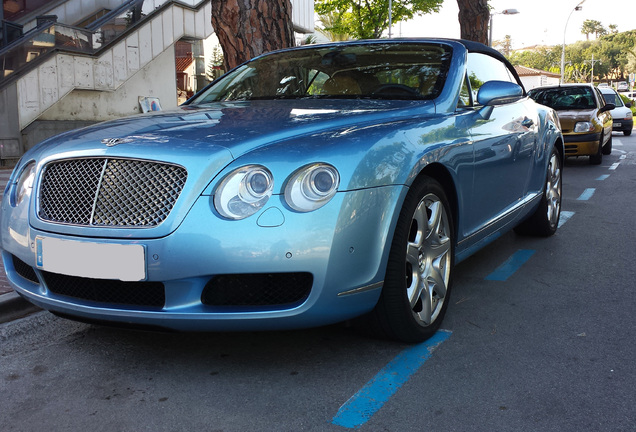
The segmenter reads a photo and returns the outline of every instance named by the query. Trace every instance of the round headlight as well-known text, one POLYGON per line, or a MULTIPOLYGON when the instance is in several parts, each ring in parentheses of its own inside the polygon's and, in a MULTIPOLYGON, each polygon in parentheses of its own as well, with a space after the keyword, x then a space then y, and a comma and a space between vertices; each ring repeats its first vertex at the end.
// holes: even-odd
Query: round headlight
POLYGON ((247 173, 242 183, 239 192, 240 198, 246 202, 258 202, 269 190, 271 193, 272 181, 271 176, 267 170, 260 168, 255 168, 254 170, 247 173))
POLYGON ((273 178, 271 173, 264 167, 256 165, 250 165, 239 168, 225 177, 218 187, 214 195, 214 205, 217 211, 225 218, 237 220, 245 218, 252 215, 262 208, 271 196, 273 188, 273 178))
POLYGON ((33 185, 35 174, 35 162, 29 162, 23 169, 19 177, 16 185, 15 196, 14 203, 15 201, 15 206, 19 205, 24 199, 26 197, 30 196, 33 185))
POLYGON ((324 170, 317 170, 312 173, 311 178, 309 185, 312 191, 315 195, 319 197, 328 195, 334 190, 334 186, 336 182, 336 178, 337 174, 332 170, 322 169, 324 170))
POLYGON ((339 183, 339 174, 335 167, 327 164, 318 163, 303 167, 297 171, 289 178, 285 191, 285 199, 287 203, 292 209, 302 212, 307 212, 315 210, 325 205, 334 196, 338 189, 339 183))

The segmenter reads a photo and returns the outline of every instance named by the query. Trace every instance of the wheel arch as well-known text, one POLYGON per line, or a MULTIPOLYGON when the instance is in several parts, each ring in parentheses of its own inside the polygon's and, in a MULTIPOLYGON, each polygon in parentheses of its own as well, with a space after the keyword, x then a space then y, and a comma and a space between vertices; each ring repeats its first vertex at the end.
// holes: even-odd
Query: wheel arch
POLYGON ((559 152, 562 164, 562 167, 565 161, 565 156, 564 145, 562 137, 558 137, 555 142, 554 146, 559 152))
POLYGON ((455 239, 457 239, 459 216, 459 212, 458 191, 454 180, 449 170, 445 166, 440 163, 432 163, 423 168, 417 176, 414 181, 421 177, 426 176, 433 178, 440 183, 445 192, 451 208, 452 223, 455 239))

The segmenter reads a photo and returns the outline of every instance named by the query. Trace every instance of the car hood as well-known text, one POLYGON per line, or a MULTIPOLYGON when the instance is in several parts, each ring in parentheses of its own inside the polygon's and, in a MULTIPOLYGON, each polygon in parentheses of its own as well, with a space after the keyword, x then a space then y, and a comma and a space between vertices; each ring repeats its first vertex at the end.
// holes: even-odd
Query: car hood
MULTIPOLYGON (((176 110, 131 117, 102 123, 62 134, 41 143, 26 154, 24 161, 36 159, 40 168, 50 161, 59 159, 97 157, 145 159, 181 165, 187 169, 187 179, 180 197, 169 216, 160 226, 147 230, 147 234, 133 232, 136 237, 167 235, 175 229, 210 182, 233 160, 258 148, 328 131, 347 130, 366 127, 370 124, 381 124, 416 116, 420 119, 434 114, 435 107, 432 101, 284 101, 280 100, 215 104, 211 106, 183 106, 176 110)), ((82 235, 85 228, 48 224, 33 216, 32 225, 40 229, 82 235)), ((96 236, 113 236, 112 229, 103 229, 103 234, 95 232, 96 236)), ((117 228, 117 235, 126 236, 130 230, 117 228)))
POLYGON ((610 111, 610 113, 615 120, 618 119, 624 119, 628 118, 631 111, 630 109, 624 106, 620 106, 610 111))
POLYGON ((194 106, 182 106, 175 110, 130 117, 106 122, 60 135, 42 143, 40 157, 55 153, 77 152, 82 154, 92 152, 99 155, 119 154, 134 157, 147 156, 152 149, 152 159, 159 157, 165 152, 170 154, 170 160, 179 162, 180 157, 195 153, 213 153, 223 148, 236 158, 250 151, 268 144, 320 131, 349 127, 362 124, 388 122, 418 114, 434 114, 434 104, 430 101, 386 101, 368 100, 314 101, 304 100, 292 101, 276 100, 226 103, 194 106), (107 140, 121 139, 109 145, 107 140))
POLYGON ((575 124, 578 122, 591 121, 596 117, 596 113, 597 109, 588 109, 584 110, 562 110, 558 111, 558 115, 560 123, 563 133, 571 133, 574 129, 575 124))

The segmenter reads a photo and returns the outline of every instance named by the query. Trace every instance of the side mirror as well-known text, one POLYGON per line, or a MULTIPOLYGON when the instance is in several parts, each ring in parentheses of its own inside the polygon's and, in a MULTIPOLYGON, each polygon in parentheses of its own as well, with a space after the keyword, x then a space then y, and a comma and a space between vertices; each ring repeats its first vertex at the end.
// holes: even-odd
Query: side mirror
POLYGON ((608 103, 599 110, 599 113, 601 113, 615 109, 616 106, 614 104, 608 103))
POLYGON ((523 98, 523 88, 517 84, 505 81, 488 81, 481 86, 477 95, 477 102, 482 105, 486 106, 490 106, 511 103, 523 98))
POLYGON ((632 104, 631 103, 627 103, 624 105, 628 108, 631 108, 632 106, 632 104))

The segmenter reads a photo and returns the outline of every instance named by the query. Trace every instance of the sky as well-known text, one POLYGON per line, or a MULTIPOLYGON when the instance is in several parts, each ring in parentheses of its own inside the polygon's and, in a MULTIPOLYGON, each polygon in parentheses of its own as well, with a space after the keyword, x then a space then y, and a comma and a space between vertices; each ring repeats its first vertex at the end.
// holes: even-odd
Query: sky
MULTIPOLYGON (((516 9, 520 12, 515 15, 507 15, 497 14, 493 16, 493 41, 504 39, 506 35, 510 35, 514 49, 537 45, 562 45, 567 21, 567 31, 565 35, 565 43, 570 44, 580 40, 585 40, 585 36, 581 32, 581 26, 585 20, 598 20, 607 29, 611 23, 617 25, 619 32, 636 29, 636 0, 585 0, 582 6, 582 10, 571 13, 582 0, 489 0, 494 12, 500 12, 506 9, 516 9)), ((394 24, 392 31, 393 37, 439 37, 460 38, 460 31, 458 17, 458 8, 456 0, 444 0, 440 13, 427 15, 407 22, 394 24)), ((589 39, 595 39, 592 34, 589 39)))

